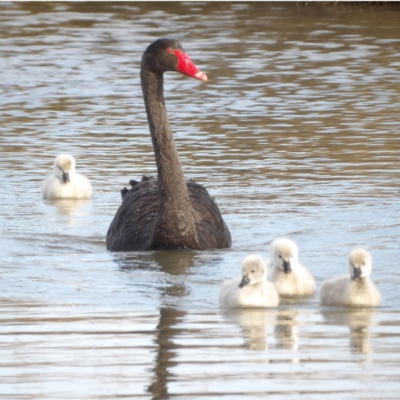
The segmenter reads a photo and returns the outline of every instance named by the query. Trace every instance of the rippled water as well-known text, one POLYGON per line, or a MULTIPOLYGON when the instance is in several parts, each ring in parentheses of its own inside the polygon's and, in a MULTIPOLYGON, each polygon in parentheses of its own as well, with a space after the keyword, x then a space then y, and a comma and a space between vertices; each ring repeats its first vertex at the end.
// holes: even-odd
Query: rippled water
POLYGON ((399 9, 393 6, 323 6, 288 3, 4 3, 0 3, 1 120, 0 197, 0 293, 1 323, 0 397, 9 399, 52 398, 255 398, 320 398, 323 393, 340 398, 397 398, 399 393, 400 333, 399 296, 400 172, 400 40, 399 9), (186 176, 204 184, 216 198, 233 236, 233 249, 216 251, 161 251, 145 253, 109 253, 105 247, 105 233, 120 202, 120 191, 130 180, 156 171, 139 81, 140 54, 152 40, 166 35, 180 39, 191 58, 210 78, 206 84, 169 72, 166 77, 165 93, 170 120, 186 176), (301 261, 315 274, 318 287, 325 278, 346 272, 346 257, 352 247, 367 247, 374 259, 373 277, 383 296, 381 309, 348 311, 319 308, 317 295, 301 302, 283 301, 279 309, 225 313, 217 309, 218 290, 222 280, 239 275, 241 258, 252 252, 268 257, 268 246, 273 237, 288 235, 299 243, 301 261), (90 201, 42 201, 40 191, 44 177, 51 173, 54 157, 64 151, 76 157, 78 171, 90 177, 95 193, 90 201))

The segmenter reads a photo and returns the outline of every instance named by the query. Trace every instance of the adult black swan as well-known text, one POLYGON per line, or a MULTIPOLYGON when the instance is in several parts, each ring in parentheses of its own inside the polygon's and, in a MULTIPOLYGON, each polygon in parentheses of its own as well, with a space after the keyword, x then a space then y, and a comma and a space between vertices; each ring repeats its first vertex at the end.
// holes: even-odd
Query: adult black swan
POLYGON ((150 44, 143 55, 141 63, 141 82, 145 105, 156 161, 158 175, 157 179, 144 177, 141 182, 131 181, 132 189, 122 191, 122 202, 108 230, 106 242, 110 251, 143 251, 164 248, 188 248, 201 250, 215 248, 231 248, 231 235, 215 202, 203 186, 192 181, 185 180, 167 116, 163 92, 163 73, 167 71, 176 71, 196 79, 207 81, 207 76, 196 67, 184 51, 180 43, 174 40, 162 38, 150 44))

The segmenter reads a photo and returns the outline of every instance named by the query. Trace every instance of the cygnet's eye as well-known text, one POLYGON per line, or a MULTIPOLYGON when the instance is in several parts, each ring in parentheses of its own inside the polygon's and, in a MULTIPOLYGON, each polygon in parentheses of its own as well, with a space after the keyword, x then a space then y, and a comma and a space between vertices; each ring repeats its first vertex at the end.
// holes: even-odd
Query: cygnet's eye
POLYGON ((251 273, 254 273, 255 271, 256 270, 252 270, 251 273))
POLYGON ((279 253, 278 257, 281 259, 282 259, 282 257, 279 253))

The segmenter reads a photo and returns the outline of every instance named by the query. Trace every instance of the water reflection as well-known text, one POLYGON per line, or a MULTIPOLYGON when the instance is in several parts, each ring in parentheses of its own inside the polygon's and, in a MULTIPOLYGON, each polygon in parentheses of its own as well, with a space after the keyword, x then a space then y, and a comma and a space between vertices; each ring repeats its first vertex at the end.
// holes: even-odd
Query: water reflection
POLYGON ((223 316, 224 320, 239 327, 240 329, 240 333, 243 339, 243 344, 246 349, 251 350, 263 351, 268 349, 268 327, 273 325, 275 316, 278 312, 274 309, 221 309, 219 313, 223 316))
POLYGON ((178 338, 184 336, 184 331, 177 326, 184 318, 187 313, 179 309, 185 305, 185 298, 188 294, 186 281, 191 269, 195 265, 198 252, 190 250, 173 250, 161 251, 134 253, 118 253, 113 255, 121 271, 131 274, 136 274, 141 271, 149 272, 146 276, 148 281, 144 284, 143 279, 138 279, 136 283, 140 287, 143 283, 148 290, 152 286, 160 300, 159 318, 154 339, 155 347, 152 383, 148 386, 147 391, 152 394, 153 400, 169 398, 168 384, 173 378, 172 368, 180 364, 175 359, 182 346, 178 344, 178 338))
POLYGON ((155 323, 154 312, 130 312, 104 308, 100 311, 92 308, 82 307, 60 307, 38 302, 18 301, 0 299, 0 331, 2 338, 2 367, 11 365, 14 373, 10 373, 8 367, 3 369, 2 394, 7 398, 29 398, 36 397, 59 398, 68 392, 72 398, 85 398, 96 397, 97 387, 102 387, 100 397, 111 390, 112 394, 108 398, 115 398, 129 386, 131 396, 142 395, 142 384, 150 380, 151 353, 154 347, 150 340, 154 335, 155 323), (85 387, 90 380, 90 387, 85 387))
POLYGON ((396 366, 400 364, 399 309, 398 242, 400 224, 392 217, 399 214, 399 156, 400 40, 399 10, 365 6, 355 11, 302 3, 170 2, 115 3, 111 2, 0 2, 0 60, 4 66, 1 97, 2 143, 0 150, 0 245, 0 298, 11 299, 7 306, 0 302, 4 384, 9 398, 60 397, 61 391, 75 398, 166 397, 202 398, 211 393, 225 398, 270 396, 319 399, 323 393, 335 398, 394 397, 400 390, 396 366), (131 179, 157 173, 140 86, 139 72, 141 53, 154 38, 177 35, 192 58, 210 78, 206 85, 171 73, 165 77, 167 107, 185 175, 205 185, 218 202, 233 236, 232 250, 200 253, 191 251, 109 254, 103 240, 120 199, 119 191, 131 179), (284 300, 275 312, 242 310, 223 317, 217 311, 218 288, 225 279, 236 274, 238 262, 251 252, 266 253, 268 241, 277 236, 291 235, 298 240, 306 261, 319 281, 341 272, 343 256, 338 250, 360 245, 370 248, 377 263, 376 280, 387 301, 381 311, 320 310, 316 296, 297 303, 284 300), (48 172, 49 155, 71 151, 98 189, 89 203, 46 203, 40 197, 38 171, 48 172), (360 379, 360 359, 374 363, 360 379))
POLYGON ((373 349, 371 341, 371 329, 375 324, 375 320, 379 314, 379 310, 375 308, 360 308, 338 309, 331 309, 325 308, 321 311, 325 321, 329 325, 343 325, 349 327, 349 344, 351 351, 356 354, 369 354, 373 352, 373 349))
POLYGON ((124 252, 113 254, 114 257, 120 269, 124 271, 133 271, 137 269, 142 269, 146 270, 155 268, 166 273, 174 275, 186 275, 190 269, 195 264, 197 252, 190 250, 184 250, 179 249, 175 250, 170 250, 166 251, 162 250, 156 251, 138 253, 124 252))
MULTIPOLYGON (((296 309, 289 309, 285 310, 280 310, 276 318, 274 332, 276 348, 288 349, 297 352, 299 349, 299 328, 297 318, 299 311, 296 309)), ((292 360, 294 363, 299 361, 297 358, 292 360)))
POLYGON ((55 199, 53 200, 46 200, 45 202, 50 205, 55 207, 59 215, 64 216, 76 216, 81 209, 92 201, 89 199, 55 199))
POLYGON ((161 308, 159 322, 157 326, 157 332, 155 336, 156 354, 154 362, 155 366, 153 369, 154 376, 148 390, 152 395, 154 400, 169 398, 168 393, 168 382, 172 380, 172 374, 171 370, 173 367, 178 365, 178 361, 173 361, 177 356, 178 349, 182 347, 173 339, 182 336, 183 332, 176 325, 185 318, 186 312, 173 309, 161 308))

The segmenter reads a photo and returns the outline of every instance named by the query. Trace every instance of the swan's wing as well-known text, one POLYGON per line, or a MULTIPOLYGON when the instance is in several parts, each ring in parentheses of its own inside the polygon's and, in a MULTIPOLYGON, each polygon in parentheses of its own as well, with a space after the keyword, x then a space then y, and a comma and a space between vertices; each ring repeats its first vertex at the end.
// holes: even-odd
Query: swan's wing
POLYGON ((55 178, 54 175, 47 177, 42 186, 42 191, 41 189, 42 197, 42 198, 47 199, 52 198, 53 180, 54 182, 55 178))
POLYGON ((280 301, 280 297, 277 289, 274 283, 269 281, 268 280, 265 284, 266 291, 267 301, 266 305, 270 307, 274 307, 278 306, 280 301))
MULTIPOLYGON (((158 184, 156 179, 145 177, 141 182, 136 182, 128 192, 124 190, 122 203, 109 227, 106 241, 108 249, 114 251, 132 251, 149 250, 152 245, 152 238, 157 218, 158 198, 158 184)), ((186 181, 193 209, 193 215, 195 220, 196 230, 201 248, 226 248, 231 246, 231 235, 215 202, 204 187, 192 181, 186 181)))
POLYGON ((124 194, 122 202, 116 214, 109 227, 106 240, 107 249, 114 251, 133 251, 148 250, 151 246, 151 240, 156 221, 158 201, 158 187, 156 179, 145 179, 135 185, 128 191, 124 194))
POLYGON ((92 187, 89 179, 85 176, 77 173, 73 175, 73 179, 70 183, 74 185, 73 192, 73 197, 78 198, 89 198, 92 194, 92 187))
POLYGON ((242 278, 236 278, 234 279, 228 280, 223 283, 220 289, 219 296, 219 303, 220 307, 229 308, 233 308, 238 306, 239 288, 239 284, 242 278))
POLYGON ((375 285, 374 282, 371 281, 372 287, 372 305, 374 306, 378 306, 380 305, 382 300, 381 295, 378 289, 375 285))
POLYGON ((298 266, 297 273, 299 285, 299 290, 301 293, 299 294, 310 294, 314 293, 316 285, 315 280, 311 272, 305 267, 301 264, 299 262, 298 266))
POLYGON ((222 217, 221 213, 216 203, 203 186, 193 181, 187 181, 187 185, 191 202, 193 207, 193 216, 195 220, 196 230, 200 245, 204 248, 231 248, 231 237, 230 232, 222 217))
POLYGON ((348 275, 330 278, 324 281, 321 287, 320 292, 320 301, 321 305, 332 306, 338 306, 346 304, 346 297, 348 282, 348 275))

